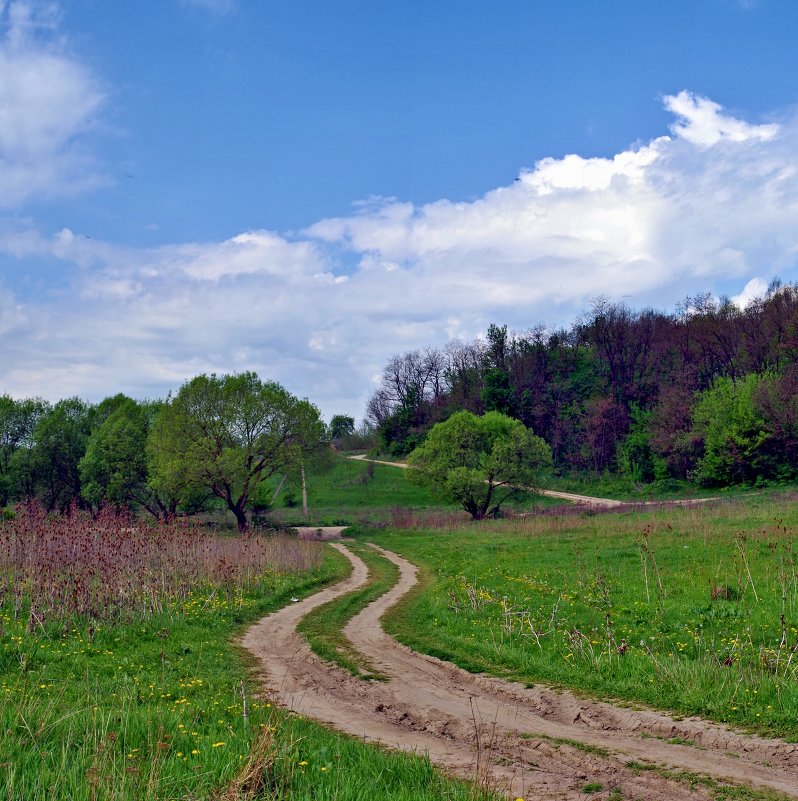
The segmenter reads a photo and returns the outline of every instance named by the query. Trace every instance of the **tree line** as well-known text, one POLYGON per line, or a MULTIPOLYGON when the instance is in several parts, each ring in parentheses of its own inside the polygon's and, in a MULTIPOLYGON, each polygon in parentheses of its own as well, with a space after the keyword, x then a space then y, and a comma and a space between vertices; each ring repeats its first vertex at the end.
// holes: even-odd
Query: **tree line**
POLYGON ((798 286, 773 282, 765 296, 742 309, 730 301, 706 295, 687 298, 670 313, 650 309, 632 310, 627 305, 600 300, 571 326, 553 330, 540 326, 513 333, 506 326, 490 325, 485 338, 408 352, 392 357, 383 370, 380 386, 367 405, 367 419, 377 430, 383 449, 400 457, 421 444, 432 426, 462 409, 478 414, 496 410, 517 419, 549 443, 556 471, 616 472, 643 483, 681 479, 717 486, 771 480, 789 480, 798 476, 798 286))
MULTIPOLYGON (((211 498, 231 511, 241 531, 247 528, 248 514, 264 482, 272 476, 292 477, 329 449, 330 433, 313 403, 295 397, 276 382, 262 381, 253 372, 222 376, 200 375, 185 383, 176 394, 164 400, 138 401, 119 393, 94 405, 74 397, 52 404, 40 399, 16 400, 7 395, 0 396, 0 508, 18 500, 36 499, 49 511, 67 512, 73 504, 95 510, 106 504, 145 510, 159 518, 167 518, 179 511, 199 511, 211 498)), ((337 433, 349 429, 350 418, 338 418, 337 433)))

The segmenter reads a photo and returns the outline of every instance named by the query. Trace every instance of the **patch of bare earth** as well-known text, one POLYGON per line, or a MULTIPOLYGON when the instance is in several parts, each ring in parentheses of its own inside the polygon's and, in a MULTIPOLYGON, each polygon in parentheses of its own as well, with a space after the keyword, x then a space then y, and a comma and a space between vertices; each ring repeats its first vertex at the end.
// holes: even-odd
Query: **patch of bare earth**
POLYGON ((366 564, 343 546, 334 544, 354 564, 349 579, 263 619, 247 632, 243 644, 263 662, 268 690, 287 708, 361 738, 402 750, 426 754, 443 769, 500 790, 516 799, 585 799, 585 789, 604 788, 589 797, 606 798, 618 787, 624 797, 669 800, 712 798, 712 792, 704 786, 664 775, 666 771, 699 774, 717 780, 777 791, 798 798, 798 745, 741 734, 722 726, 694 718, 677 721, 661 713, 621 708, 542 687, 531 688, 494 678, 470 674, 446 662, 413 652, 384 633, 379 622, 382 615, 416 584, 416 567, 396 554, 377 549, 401 569, 398 584, 351 620, 343 632, 389 681, 371 684, 319 660, 295 630, 297 622, 315 607, 367 583, 366 564), (665 742, 679 739, 693 745, 665 742))

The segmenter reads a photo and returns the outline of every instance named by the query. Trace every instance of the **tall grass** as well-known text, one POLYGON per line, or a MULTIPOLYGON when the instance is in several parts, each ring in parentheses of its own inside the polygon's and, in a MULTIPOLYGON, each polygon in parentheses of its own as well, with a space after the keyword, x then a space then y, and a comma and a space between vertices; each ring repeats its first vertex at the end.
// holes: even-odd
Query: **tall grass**
POLYGON ((303 572, 319 568, 323 555, 318 546, 285 536, 256 536, 234 537, 208 533, 187 520, 164 523, 135 522, 128 514, 106 510, 95 517, 75 509, 69 516, 49 515, 39 506, 32 503, 20 506, 12 520, 0 523, 0 607, 7 607, 16 620, 23 613, 29 614, 31 625, 43 626, 46 620, 61 620, 76 616, 101 621, 125 621, 162 612, 167 605, 185 601, 209 587, 214 593, 236 594, 263 580, 265 574, 303 572))

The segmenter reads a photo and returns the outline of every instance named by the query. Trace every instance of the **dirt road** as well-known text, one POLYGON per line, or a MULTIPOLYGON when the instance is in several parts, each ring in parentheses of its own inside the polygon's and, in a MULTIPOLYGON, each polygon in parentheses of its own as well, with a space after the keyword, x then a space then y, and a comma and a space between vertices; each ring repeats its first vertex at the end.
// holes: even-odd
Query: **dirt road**
POLYGON ((391 680, 369 683, 318 660, 295 630, 297 622, 312 609, 367 582, 367 567, 343 545, 334 544, 354 565, 349 579, 263 619, 247 632, 243 644, 261 660, 267 676, 267 688, 285 707, 361 738, 403 750, 429 754, 431 761, 456 774, 500 788, 511 798, 562 799, 608 798, 617 787, 625 798, 667 801, 712 798, 708 788, 666 774, 686 772, 777 791, 798 799, 798 745, 738 734, 698 719, 675 720, 657 712, 631 710, 540 687, 529 689, 514 683, 468 673, 448 663, 413 652, 384 633, 378 620, 416 583, 416 567, 395 554, 377 549, 400 568, 400 579, 393 588, 350 621, 344 633, 391 680), (585 795, 585 785, 599 783, 604 790, 585 795), (693 746, 667 741, 691 741, 693 746))
MULTIPOLYGON (((679 506, 691 506, 719 499, 716 497, 711 497, 688 499, 678 499, 666 501, 636 501, 630 502, 607 498, 598 497, 545 489, 536 489, 539 493, 545 496, 567 500, 573 503, 596 508, 605 508, 651 506, 660 506, 664 504, 679 506)), ((353 460, 370 462, 405 469, 409 466, 406 463, 369 459, 365 453, 346 457, 353 460)))

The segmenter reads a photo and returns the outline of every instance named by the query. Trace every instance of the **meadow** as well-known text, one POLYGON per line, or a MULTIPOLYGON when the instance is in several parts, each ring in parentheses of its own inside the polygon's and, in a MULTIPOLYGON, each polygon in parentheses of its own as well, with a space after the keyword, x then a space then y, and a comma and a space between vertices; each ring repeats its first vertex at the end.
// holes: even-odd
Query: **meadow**
POLYGON ((245 799, 270 793, 273 798, 475 799, 473 787, 439 776, 425 759, 384 752, 277 710, 260 693, 248 661, 233 640, 244 624, 347 574, 346 560, 320 545, 285 537, 233 537, 216 534, 184 522, 150 527, 110 513, 96 519, 78 512, 67 518, 48 516, 32 505, 0 525, 0 773, 0 795, 13 801, 45 799, 245 799))
MULTIPOLYGON (((277 534, 236 536, 184 519, 154 526, 118 513, 47 515, 31 504, 0 525, 0 795, 12 799, 203 799, 229 801, 266 796, 281 799, 488 799, 490 794, 437 773, 426 759, 379 750, 275 708, 260 692, 250 659, 234 643, 248 622, 347 575, 350 565, 330 547, 277 534)), ((386 618, 386 629, 408 645, 475 671, 568 688, 593 696, 727 722, 752 730, 798 740, 798 516, 795 493, 771 492, 694 507, 636 507, 599 513, 524 498, 518 515, 472 523, 462 511, 419 493, 396 468, 339 460, 328 474, 310 480, 314 522, 338 509, 356 521, 354 549, 369 565, 369 585, 315 610, 299 626, 316 652, 362 678, 380 679, 340 634, 347 621, 395 582, 396 568, 362 544, 374 541, 421 566, 421 584, 386 618)))
POLYGON ((408 515, 398 528, 372 533, 370 539, 423 567, 421 587, 389 613, 385 628, 412 648, 452 661, 469 670, 575 689, 593 696, 649 705, 681 715, 696 715, 798 740, 798 521, 794 493, 772 494, 687 508, 669 507, 561 515, 542 515, 464 525, 426 515, 408 515))
MULTIPOLYGON (((403 470, 391 466, 351 459, 338 455, 327 468, 308 473, 307 481, 309 516, 305 519, 301 506, 301 491, 299 487, 285 486, 279 494, 269 515, 271 520, 287 525, 355 525, 362 528, 378 527, 393 521, 395 515, 405 509, 412 509, 417 512, 449 512, 463 517, 462 508, 438 497, 425 488, 414 485, 407 481, 403 470)), ((523 493, 506 504, 505 509, 516 512, 561 505, 562 502, 532 493, 523 493)), ((274 479, 270 484, 264 486, 263 497, 269 501, 278 484, 274 479)))

